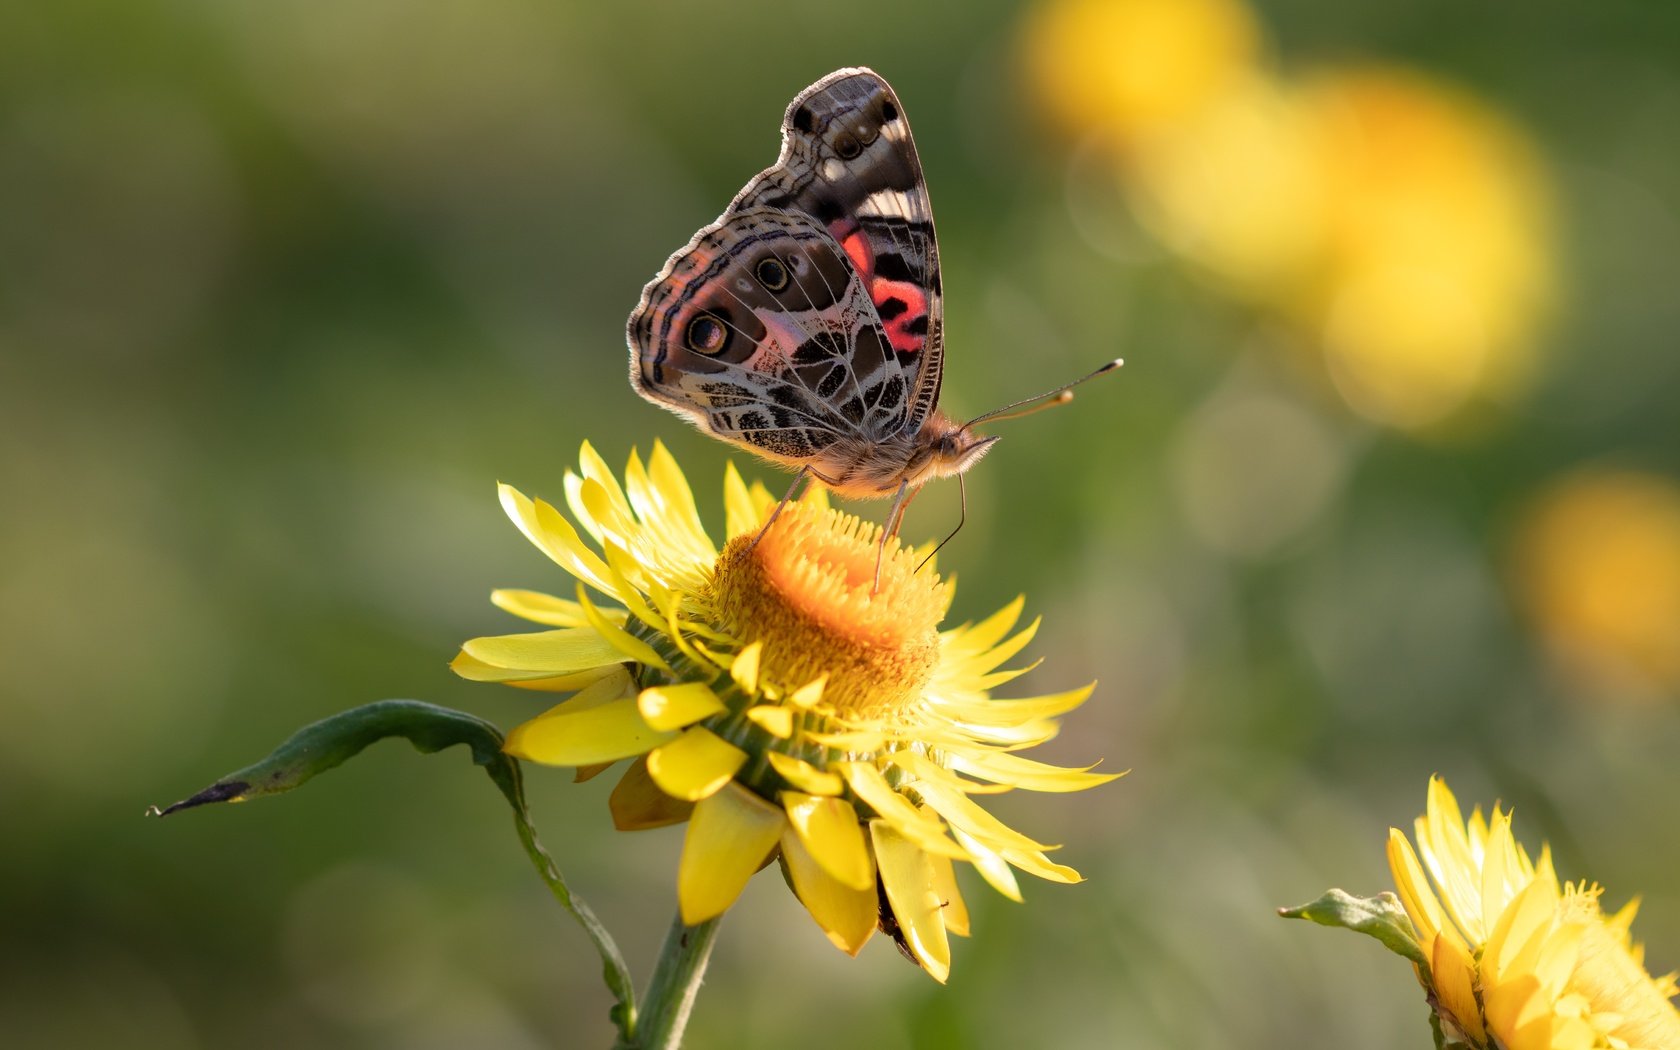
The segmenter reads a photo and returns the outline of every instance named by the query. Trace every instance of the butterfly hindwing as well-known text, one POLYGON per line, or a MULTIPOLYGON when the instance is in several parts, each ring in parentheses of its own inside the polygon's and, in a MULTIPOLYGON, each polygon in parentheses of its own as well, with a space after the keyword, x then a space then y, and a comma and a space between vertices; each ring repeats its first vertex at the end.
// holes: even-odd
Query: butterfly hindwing
POLYGON ((681 412, 716 436, 741 443, 769 457, 798 465, 813 458, 836 441, 849 438, 867 445, 903 430, 914 390, 915 365, 893 348, 860 272, 824 226, 801 212, 761 207, 728 212, 672 257, 631 318, 628 334, 637 352, 631 378, 640 392, 681 412))

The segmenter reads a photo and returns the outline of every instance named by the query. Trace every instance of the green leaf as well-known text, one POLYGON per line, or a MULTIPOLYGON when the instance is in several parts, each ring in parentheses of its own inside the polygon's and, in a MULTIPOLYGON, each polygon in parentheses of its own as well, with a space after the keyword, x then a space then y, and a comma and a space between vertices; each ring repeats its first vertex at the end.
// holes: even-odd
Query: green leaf
POLYGON ((385 700, 357 707, 302 728, 260 762, 230 774, 188 798, 162 809, 151 807, 147 813, 158 817, 212 803, 241 801, 286 792, 354 757, 369 745, 388 737, 405 737, 421 753, 430 754, 458 744, 467 744, 475 764, 483 768, 512 807, 516 830, 530 860, 561 905, 578 921, 602 958, 604 980, 617 1002, 612 1012, 615 1023, 626 1037, 635 1030, 634 988, 617 945, 584 901, 571 893, 552 858, 538 840, 524 798, 521 766, 502 750, 504 735, 492 724, 473 715, 414 700, 385 700))
POLYGON ((1409 960, 1417 967, 1425 987, 1430 1008, 1430 1023, 1435 1050, 1473 1050, 1465 1043, 1448 1039, 1443 1027, 1433 989, 1429 964, 1418 941, 1415 929, 1397 897, 1389 891, 1367 898, 1356 897, 1338 889, 1329 889, 1318 900, 1292 908, 1280 908, 1279 913, 1282 917, 1307 919, 1322 925, 1347 928, 1374 937, 1391 951, 1409 960))
POLYGON ((1391 951, 1404 957, 1418 966, 1427 980, 1429 972, 1429 964, 1418 942, 1416 932, 1398 898, 1389 891, 1367 898, 1356 897, 1339 889, 1330 889, 1317 900, 1292 908, 1278 909, 1282 917, 1306 919, 1327 926, 1342 927, 1374 937, 1391 951))

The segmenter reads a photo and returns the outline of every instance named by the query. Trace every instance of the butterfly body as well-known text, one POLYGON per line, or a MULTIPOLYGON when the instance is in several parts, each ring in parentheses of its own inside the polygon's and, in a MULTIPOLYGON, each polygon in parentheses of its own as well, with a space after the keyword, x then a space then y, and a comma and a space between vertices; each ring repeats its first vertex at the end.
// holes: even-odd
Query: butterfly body
POLYGON ((868 69, 840 69, 802 91, 786 109, 779 160, 747 184, 718 220, 698 231, 649 284, 628 323, 632 384, 641 395, 678 413, 705 431, 787 467, 808 471, 840 495, 865 498, 901 496, 932 478, 961 473, 981 457, 995 438, 981 438, 938 411, 943 355, 942 304, 937 248, 926 190, 907 120, 890 85, 868 69))

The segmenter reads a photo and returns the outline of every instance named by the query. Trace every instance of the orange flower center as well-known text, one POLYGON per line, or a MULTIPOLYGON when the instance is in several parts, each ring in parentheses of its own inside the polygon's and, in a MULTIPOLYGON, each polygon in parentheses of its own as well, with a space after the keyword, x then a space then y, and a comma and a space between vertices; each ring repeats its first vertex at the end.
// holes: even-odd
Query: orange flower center
POLYGON ((891 538, 882 547, 879 527, 851 515, 794 502, 786 506, 769 531, 744 533, 730 541, 715 566, 712 590, 720 612, 742 641, 763 641, 762 669, 769 682, 790 691, 826 675, 824 702, 839 714, 863 718, 887 716, 920 695, 938 661, 938 624, 948 604, 948 588, 933 571, 916 572, 918 557, 891 538))

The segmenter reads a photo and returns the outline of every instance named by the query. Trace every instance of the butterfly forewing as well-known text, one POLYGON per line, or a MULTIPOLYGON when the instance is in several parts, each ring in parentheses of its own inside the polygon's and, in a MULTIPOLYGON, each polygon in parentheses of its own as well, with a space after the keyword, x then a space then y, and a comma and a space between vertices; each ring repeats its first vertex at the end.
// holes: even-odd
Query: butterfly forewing
POLYGON ((799 209, 825 226, 861 274, 893 348, 917 375, 906 427, 916 429, 937 404, 942 366, 942 306, 937 244, 924 178, 907 119, 894 91, 881 77, 866 69, 841 69, 810 86, 789 104, 783 123, 783 147, 779 162, 752 180, 733 201, 731 210, 757 206, 799 209))

